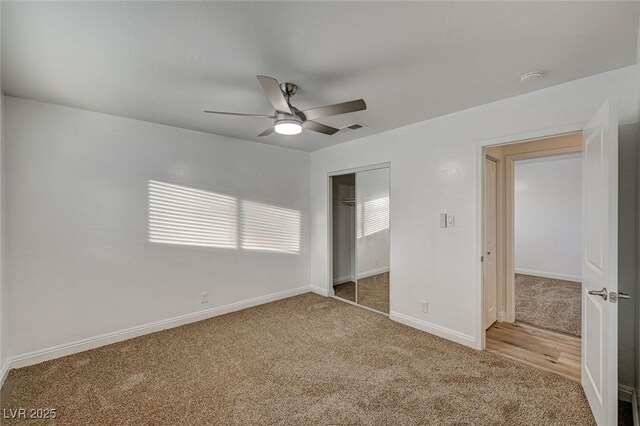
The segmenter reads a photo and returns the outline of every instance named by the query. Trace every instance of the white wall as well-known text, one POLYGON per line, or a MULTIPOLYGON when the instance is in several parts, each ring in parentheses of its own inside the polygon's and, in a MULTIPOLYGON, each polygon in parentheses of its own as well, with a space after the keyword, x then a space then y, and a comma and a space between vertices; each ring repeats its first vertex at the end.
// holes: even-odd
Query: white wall
POLYGON ((294 289, 308 290, 309 277, 308 224, 309 155, 303 152, 11 97, 5 97, 5 182, 9 204, 7 210, 8 275, 9 323, 6 355, 13 356, 202 310, 294 289), (302 221, 301 250, 295 254, 236 249, 220 249, 150 243, 148 239, 148 180, 156 180, 229 195, 238 199, 256 201, 300 212, 302 221), (199 294, 208 290, 209 303, 201 304, 199 294))
POLYGON ((515 269, 517 273, 581 282, 582 196, 582 162, 581 155, 571 155, 519 161, 515 162, 514 190, 514 239, 515 269))
POLYGON ((478 192, 480 183, 478 142, 487 139, 498 141, 516 140, 533 133, 543 136, 555 127, 585 124, 607 97, 616 97, 621 122, 636 122, 638 115, 638 73, 640 68, 636 65, 474 108, 314 152, 311 156, 311 181, 312 247, 311 280, 313 285, 327 288, 330 282, 327 272, 327 172, 391 161, 391 318, 471 346, 479 347, 481 325, 477 321, 480 317, 478 192), (456 215, 456 227, 443 229, 439 227, 439 215, 442 211, 456 215), (429 313, 423 313, 420 308, 422 299, 429 302, 429 313))

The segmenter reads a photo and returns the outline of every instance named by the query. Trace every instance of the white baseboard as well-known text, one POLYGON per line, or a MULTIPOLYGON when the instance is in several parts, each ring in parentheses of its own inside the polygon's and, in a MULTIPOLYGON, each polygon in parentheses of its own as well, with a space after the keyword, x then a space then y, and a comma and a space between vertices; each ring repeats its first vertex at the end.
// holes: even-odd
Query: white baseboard
POLYGON ((389 317, 391 320, 399 322, 406 325, 446 339, 475 349, 476 347, 475 337, 431 323, 396 312, 390 312, 389 317))
POLYGON ((346 283, 351 281, 355 281, 355 280, 354 276, 350 275, 345 276, 336 278, 333 279, 333 284, 336 285, 346 283))
POLYGON ((199 321, 290 297, 317 290, 323 290, 318 287, 312 286, 304 286, 242 301, 178 316, 118 331, 83 339, 11 357, 6 360, 0 371, 1 387, 10 369, 20 368, 107 345, 151 333, 199 321))
POLYGON ((0 388, 4 383, 6 378, 10 370, 9 362, 5 361, 0 368, 0 388))
POLYGON ((631 402, 633 401, 634 393, 634 388, 625 385, 619 384, 618 387, 618 399, 627 402, 631 402))
POLYGON ((311 285, 310 287, 310 291, 314 293, 318 294, 322 296, 328 297, 329 296, 329 292, 326 288, 318 287, 320 286, 311 285))
POLYGON ((366 271, 360 272, 357 275, 358 279, 366 278, 372 276, 388 272, 390 271, 390 269, 387 265, 386 267, 378 268, 366 271))
POLYGON ((539 277, 555 279, 577 282, 582 282, 582 277, 580 276, 550 272, 517 268, 515 268, 515 273, 518 274, 537 276, 539 277))
MULTIPOLYGON (((357 279, 361 279, 380 274, 385 273, 390 271, 390 269, 387 265, 387 267, 378 268, 366 271, 361 272, 357 274, 357 279)), ((339 277, 333 279, 333 284, 335 285, 345 283, 350 281, 355 282, 356 280, 352 274, 347 276, 339 277)))

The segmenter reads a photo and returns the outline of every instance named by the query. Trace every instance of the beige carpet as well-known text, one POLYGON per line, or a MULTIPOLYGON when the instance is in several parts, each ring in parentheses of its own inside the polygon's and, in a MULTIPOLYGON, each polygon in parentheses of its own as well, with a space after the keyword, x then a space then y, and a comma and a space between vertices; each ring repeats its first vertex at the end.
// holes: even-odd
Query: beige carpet
MULTIPOLYGON (((593 419, 579 384, 487 353, 470 349, 394 322, 383 316, 336 300, 309 293, 288 299, 145 336, 11 372, 4 389, 2 408, 57 408, 59 415, 55 424, 96 425, 309 425, 313 424, 330 425, 594 425, 593 419)), ((21 424, 34 425, 45 423, 29 421, 21 424)))
POLYGON ((334 285, 334 290, 335 296, 354 302, 356 297, 355 292, 355 283, 351 281, 350 282, 339 284, 334 285))
MULTIPOLYGON (((371 308, 384 313, 389 313, 389 272, 359 279, 357 285, 358 289, 357 294, 357 303, 371 308)), ((354 302, 356 301, 356 284, 353 282, 338 284, 334 285, 334 291, 336 296, 354 302)))
POLYGON ((359 278, 357 284, 358 288, 357 295, 358 300, 357 303, 384 313, 389 313, 389 272, 380 274, 360 279, 359 278))
POLYGON ((633 408, 631 402, 624 401, 618 400, 618 426, 634 426, 633 419, 633 408))
POLYGON ((581 336, 581 294, 582 288, 581 283, 516 274, 515 287, 515 307, 516 321, 522 322, 559 332, 577 336, 581 336))

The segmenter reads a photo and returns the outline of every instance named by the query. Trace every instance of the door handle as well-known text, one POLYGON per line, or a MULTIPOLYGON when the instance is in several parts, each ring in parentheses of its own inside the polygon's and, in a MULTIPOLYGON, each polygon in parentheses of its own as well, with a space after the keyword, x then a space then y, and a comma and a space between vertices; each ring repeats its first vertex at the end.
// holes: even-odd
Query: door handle
POLYGON ((608 293, 606 287, 603 287, 603 289, 599 291, 595 290, 592 290, 588 291, 588 294, 598 296, 600 296, 606 301, 608 297, 608 293))
POLYGON ((618 299, 629 299, 631 298, 628 294, 620 292, 618 292, 618 299))

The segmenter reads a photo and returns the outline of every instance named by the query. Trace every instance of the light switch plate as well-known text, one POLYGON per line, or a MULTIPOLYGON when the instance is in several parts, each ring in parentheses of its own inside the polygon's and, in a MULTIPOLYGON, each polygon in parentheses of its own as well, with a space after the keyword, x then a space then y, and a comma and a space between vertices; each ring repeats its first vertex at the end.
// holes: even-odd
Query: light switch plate
POLYGON ((447 226, 447 214, 445 213, 441 213, 440 216, 440 227, 442 228, 446 228, 447 226))
POLYGON ((455 216, 451 214, 447 214, 446 217, 446 226, 449 227, 454 227, 455 225, 455 216))

